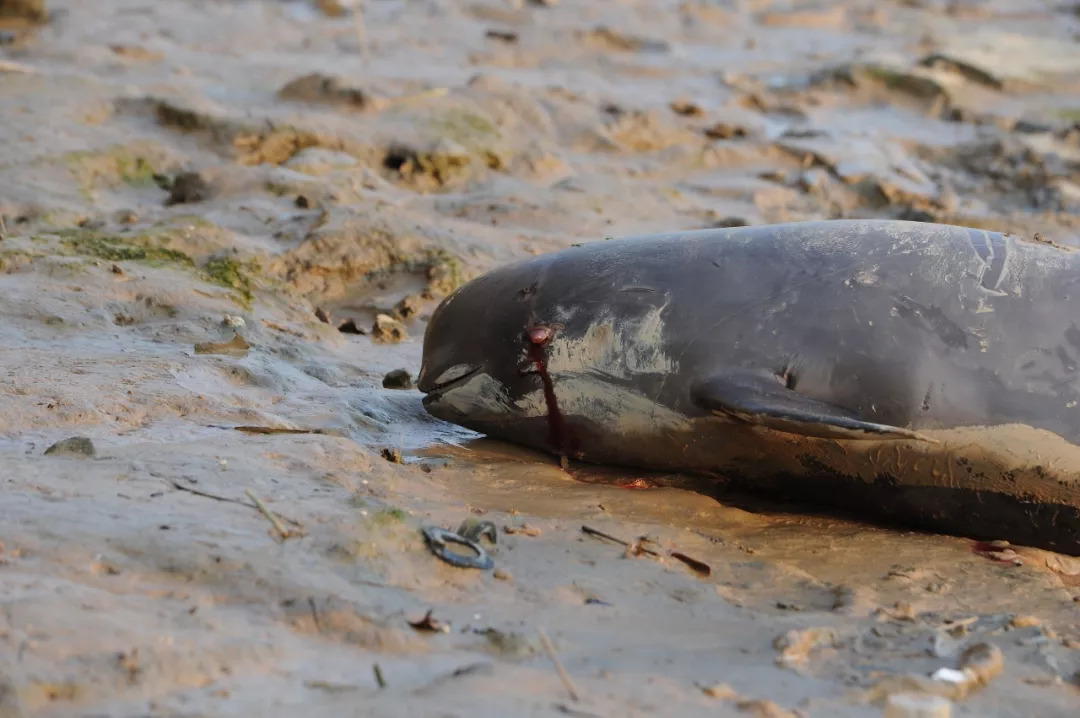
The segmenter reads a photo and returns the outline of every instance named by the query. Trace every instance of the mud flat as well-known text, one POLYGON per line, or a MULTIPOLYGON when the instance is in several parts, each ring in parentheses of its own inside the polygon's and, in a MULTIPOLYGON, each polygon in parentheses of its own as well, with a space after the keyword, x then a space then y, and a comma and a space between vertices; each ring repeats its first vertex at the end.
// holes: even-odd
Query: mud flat
POLYGON ((359 16, 334 2, 52 1, 44 18, 28 3, 0 2, 0 479, 0 716, 494 715, 641 715, 878 716, 896 693, 944 696, 956 715, 1073 715, 1080 700, 1080 561, 1042 551, 892 529, 694 491, 676 478, 557 466, 548 458, 482 440, 425 417, 414 380, 426 313, 455 285, 501 262, 607 236, 827 217, 897 217, 969 224, 1080 245, 1080 15, 1064 2, 798 2, 374 1, 359 16), (453 529, 470 517, 495 524, 494 570, 458 569, 433 557, 419 530, 428 524, 453 529))

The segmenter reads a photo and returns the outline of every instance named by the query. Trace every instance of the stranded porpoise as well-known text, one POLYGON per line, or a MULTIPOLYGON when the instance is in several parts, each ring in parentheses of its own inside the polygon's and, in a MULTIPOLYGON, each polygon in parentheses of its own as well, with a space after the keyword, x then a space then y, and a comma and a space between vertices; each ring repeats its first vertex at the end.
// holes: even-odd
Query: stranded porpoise
POLYGON ((1036 239, 956 226, 885 220, 839 220, 684 232, 594 242, 495 269, 461 287, 438 306, 426 327, 419 384, 429 414, 490 436, 590 462, 716 475, 735 485, 835 506, 857 506, 862 513, 972 538, 1003 539, 1080 555, 1080 252, 1036 239))

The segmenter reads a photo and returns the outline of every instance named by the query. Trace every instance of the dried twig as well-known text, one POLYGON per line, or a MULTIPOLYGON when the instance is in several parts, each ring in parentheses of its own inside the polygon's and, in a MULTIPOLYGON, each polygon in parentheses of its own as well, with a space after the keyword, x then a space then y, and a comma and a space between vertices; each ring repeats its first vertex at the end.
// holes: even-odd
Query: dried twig
POLYGON ((635 547, 635 551, 655 556, 661 556, 658 552, 640 545, 640 542, 636 542, 636 546, 630 542, 618 538, 587 526, 582 526, 581 529, 584 533, 600 538, 612 541, 628 548, 635 547))
POLYGON ((321 623, 318 614, 316 604, 314 598, 309 596, 307 600, 309 605, 314 624, 317 632, 321 634, 322 630, 321 623))
MULTIPOLYGON (((628 556, 636 556, 642 553, 657 557, 663 557, 660 552, 645 547, 640 539, 631 543, 587 526, 582 526, 581 530, 586 534, 614 542, 626 547, 628 556)), ((711 567, 707 564, 678 551, 668 551, 668 555, 682 562, 702 577, 711 575, 711 567)))
POLYGON ((283 541, 293 537, 302 535, 301 531, 286 528, 281 521, 262 501, 251 489, 245 489, 245 493, 255 503, 255 507, 264 515, 278 533, 280 540, 283 541))
POLYGON ((705 563, 680 552, 672 551, 669 555, 685 564, 698 574, 706 577, 711 575, 711 567, 705 563))
MULTIPOLYGON (((206 492, 184 485, 172 479, 166 479, 171 486, 178 490, 183 491, 198 496, 222 502, 232 503, 250 508, 260 509, 258 504, 206 492)), ((300 529, 303 526, 298 522, 285 516, 278 516, 277 518, 300 529)), ((292 531, 290 535, 299 535, 297 531, 292 531)))
POLYGON ((579 701, 579 696, 569 676, 558 657, 552 644, 545 632, 541 627, 537 627, 537 632, 542 643, 545 649, 553 663, 557 673, 572 700, 579 701))
POLYGON ((375 678, 379 688, 384 688, 388 685, 383 675, 379 664, 375 663, 373 666, 373 670, 375 678))
POLYGON ((319 434, 326 433, 321 429, 301 429, 247 425, 243 425, 233 427, 234 430, 252 434, 270 435, 275 434, 319 434))
POLYGON ((253 504, 241 500, 209 493, 181 484, 174 480, 168 479, 168 481, 175 489, 218 501, 237 504, 251 508, 256 508, 253 504))

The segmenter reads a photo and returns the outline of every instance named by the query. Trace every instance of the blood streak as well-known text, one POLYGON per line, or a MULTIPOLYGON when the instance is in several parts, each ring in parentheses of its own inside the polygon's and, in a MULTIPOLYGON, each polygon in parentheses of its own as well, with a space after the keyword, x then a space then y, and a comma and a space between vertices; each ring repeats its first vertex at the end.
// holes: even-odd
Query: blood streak
POLYGON ((533 370, 541 379, 547 411, 548 425, 548 443, 553 449, 561 452, 565 450, 564 441, 565 431, 563 417, 560 411, 552 380, 547 367, 547 358, 546 347, 554 336, 555 332, 553 327, 541 324, 536 324, 527 328, 526 337, 528 343, 527 352, 530 359, 533 363, 533 370))

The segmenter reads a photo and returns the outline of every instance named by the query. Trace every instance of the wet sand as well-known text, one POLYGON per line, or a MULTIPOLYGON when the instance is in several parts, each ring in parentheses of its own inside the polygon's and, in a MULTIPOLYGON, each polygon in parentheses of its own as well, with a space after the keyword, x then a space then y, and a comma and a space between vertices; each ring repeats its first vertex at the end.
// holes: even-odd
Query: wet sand
POLYGON ((705 491, 672 478, 575 466, 480 438, 425 417, 416 390, 383 388, 383 376, 398 368, 416 376, 425 316, 457 284, 504 261, 615 235, 832 217, 895 217, 974 225, 1080 245, 1080 15, 1065 3, 892 1, 476 2, 370 0, 359 17, 331 2, 55 0, 47 23, 0 17, 0 468, 0 716, 422 715, 426 716, 879 715, 889 692, 950 690, 926 678, 981 642, 1000 649, 1005 668, 955 702, 953 715, 1074 715, 1080 702, 1080 559, 886 527, 705 491), (465 518, 490 519, 499 529, 494 572, 454 568, 432 557, 418 529, 428 524, 453 529, 465 518), (562 683, 537 631, 549 636, 578 698, 562 683), (643 547, 654 556, 581 532, 582 524, 643 547), (410 627, 430 611, 447 632, 410 627), (709 565, 708 576, 670 555, 673 550, 709 565), (85 441, 44 453, 71 436, 85 441))

